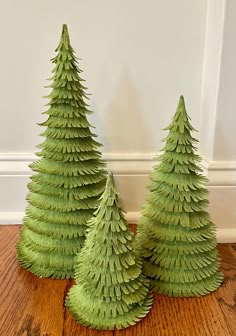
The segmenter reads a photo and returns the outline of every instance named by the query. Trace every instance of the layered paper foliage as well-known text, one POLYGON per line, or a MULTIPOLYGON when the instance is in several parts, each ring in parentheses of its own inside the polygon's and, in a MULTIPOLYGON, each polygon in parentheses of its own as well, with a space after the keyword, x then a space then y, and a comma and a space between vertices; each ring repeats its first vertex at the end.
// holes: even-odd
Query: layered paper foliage
POLYGON ((77 321, 83 325, 98 329, 120 329, 133 325, 146 315, 150 310, 152 302, 152 297, 149 290, 149 282, 141 271, 141 262, 136 258, 132 249, 132 241, 133 235, 130 231, 119 204, 118 195, 112 175, 109 173, 104 193, 101 198, 101 202, 96 212, 96 216, 90 220, 90 227, 85 244, 81 252, 76 259, 76 271, 75 275, 77 284, 72 287, 66 299, 66 305, 69 310, 77 321))
POLYGON ((101 154, 98 150, 100 144, 94 140, 95 134, 91 132, 87 116, 91 113, 87 108, 85 88, 82 83, 83 81, 80 76, 81 71, 77 65, 77 61, 70 43, 67 26, 63 25, 60 43, 56 50, 58 55, 51 61, 55 64, 51 86, 52 90, 49 96, 49 108, 45 113, 49 118, 40 126, 45 126, 46 130, 40 135, 46 138, 38 147, 42 150, 37 155, 41 158, 29 166, 36 173, 31 177, 31 181, 28 185, 29 193, 27 197, 28 205, 24 219, 19 241, 17 247, 17 258, 21 266, 28 269, 33 273, 41 277, 71 278, 74 274, 74 257, 80 250, 84 243, 87 228, 86 221, 90 219, 98 205, 98 200, 105 187, 105 172, 103 168, 104 164, 101 160, 101 154))
POLYGON ((215 226, 212 222, 207 211, 208 203, 208 193, 205 187, 207 180, 202 174, 202 170, 199 165, 201 157, 195 153, 197 140, 190 134, 194 129, 191 125, 185 107, 184 99, 181 95, 177 109, 171 124, 165 129, 170 131, 165 139, 166 143, 162 153, 158 159, 159 163, 154 167, 154 171, 150 177, 149 192, 143 210, 143 214, 138 225, 138 232, 135 242, 136 249, 139 255, 143 257, 144 263, 144 273, 150 278, 153 289, 159 293, 171 296, 183 296, 183 297, 204 295, 216 290, 223 280, 216 245, 215 226))

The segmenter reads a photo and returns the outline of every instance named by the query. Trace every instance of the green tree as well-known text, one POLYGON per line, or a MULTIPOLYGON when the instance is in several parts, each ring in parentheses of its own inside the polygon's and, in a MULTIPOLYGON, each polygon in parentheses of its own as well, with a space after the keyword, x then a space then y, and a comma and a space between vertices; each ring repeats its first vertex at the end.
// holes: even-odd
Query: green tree
POLYGON ((96 216, 90 220, 90 227, 85 244, 81 252, 76 259, 75 274, 77 284, 71 288, 66 300, 66 305, 73 317, 83 325, 98 329, 110 329, 127 327, 136 323, 149 312, 152 302, 152 297, 149 290, 149 280, 145 278, 141 271, 142 264, 135 255, 132 249, 132 241, 133 235, 130 231, 119 204, 118 195, 112 175, 109 173, 104 193, 101 198, 101 202, 96 212, 96 216))
POLYGON ((38 147, 42 150, 36 154, 41 158, 29 166, 36 173, 31 177, 31 181, 28 185, 29 193, 27 197, 28 205, 17 247, 17 258, 21 266, 42 277, 71 278, 74 274, 74 257, 80 250, 84 243, 87 227, 86 221, 90 219, 98 205, 98 200, 105 187, 105 177, 104 164, 101 160, 101 154, 97 148, 101 145, 92 138, 96 136, 90 130, 91 126, 86 117, 91 113, 87 107, 85 89, 83 85, 73 48, 71 46, 67 26, 63 25, 61 40, 56 50, 57 56, 51 61, 55 64, 51 86, 52 90, 49 96, 49 108, 45 113, 49 118, 40 125, 48 127, 41 135, 46 138, 38 147))
POLYGON ((150 178, 149 191, 143 210, 143 214, 138 225, 138 232, 135 242, 138 255, 142 256, 144 261, 144 274, 151 278, 153 289, 159 293, 171 296, 198 296, 207 294, 217 289, 223 280, 216 247, 215 226, 212 222, 207 211, 208 203, 208 193, 205 187, 207 180, 202 174, 202 170, 198 164, 201 160, 200 156, 195 153, 197 140, 191 136, 192 127, 185 108, 184 99, 181 95, 177 110, 171 123, 166 129, 170 132, 165 139, 166 144, 159 158, 159 163, 155 166, 150 178))

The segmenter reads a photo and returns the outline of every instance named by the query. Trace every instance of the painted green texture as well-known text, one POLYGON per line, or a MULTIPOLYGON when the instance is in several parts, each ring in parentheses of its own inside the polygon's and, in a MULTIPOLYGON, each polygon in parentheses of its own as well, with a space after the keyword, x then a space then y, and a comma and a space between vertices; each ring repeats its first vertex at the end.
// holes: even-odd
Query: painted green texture
POLYGON ((199 164, 201 158, 196 152, 196 139, 192 137, 191 132, 194 131, 187 113, 183 96, 180 96, 177 110, 170 125, 166 128, 169 132, 164 141, 166 142, 161 155, 157 158, 157 162, 151 175, 148 187, 149 191, 142 212, 142 216, 138 224, 138 230, 134 245, 138 256, 143 257, 144 267, 144 274, 150 278, 153 290, 165 295, 179 297, 199 296, 207 294, 217 289, 223 280, 223 275, 220 270, 220 264, 216 244, 216 229, 207 211, 208 205, 208 192, 206 188, 207 179, 202 174, 202 169, 199 164))
POLYGON ((104 190, 106 174, 99 149, 101 145, 94 139, 96 135, 91 131, 91 125, 86 117, 92 112, 88 110, 86 89, 80 76, 81 71, 78 67, 77 59, 71 46, 67 26, 63 25, 60 43, 56 50, 57 56, 51 60, 55 65, 52 78, 51 91, 49 95, 48 109, 43 113, 47 115, 47 120, 39 125, 47 127, 41 135, 46 139, 38 146, 40 152, 36 153, 40 159, 29 166, 34 173, 28 186, 29 192, 27 196, 28 204, 23 222, 23 226, 17 246, 17 259, 22 267, 41 277, 70 278, 74 277, 74 256, 82 249, 87 231, 87 222, 91 217, 98 206, 98 200, 104 190))
POLYGON ((135 254, 132 247, 133 239, 133 234, 129 229, 119 203, 119 198, 112 174, 109 173, 104 193, 101 198, 101 202, 94 218, 89 221, 90 227, 85 244, 81 252, 76 258, 75 274, 76 284, 70 290, 66 300, 66 306, 73 316, 80 324, 97 329, 119 329, 128 327, 135 324, 149 312, 152 304, 152 295, 149 290, 150 282, 142 273, 142 264, 140 259, 135 254))

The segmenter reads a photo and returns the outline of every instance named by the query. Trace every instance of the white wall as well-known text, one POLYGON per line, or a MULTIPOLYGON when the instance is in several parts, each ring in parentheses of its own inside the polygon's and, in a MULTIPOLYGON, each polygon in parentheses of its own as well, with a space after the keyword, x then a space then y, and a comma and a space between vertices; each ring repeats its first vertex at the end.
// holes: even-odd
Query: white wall
POLYGON ((52 65, 49 60, 55 55, 54 51, 59 41, 62 23, 68 23, 72 45, 81 59, 80 68, 84 71, 83 76, 91 94, 91 106, 94 112, 92 120, 100 140, 104 145, 103 152, 109 168, 115 173, 125 208, 131 221, 137 220, 146 191, 145 186, 154 163, 152 158, 161 148, 161 140, 165 134, 161 129, 168 124, 175 110, 179 94, 184 94, 189 114, 195 127, 199 129, 200 151, 204 157, 203 165, 210 180, 209 185, 212 217, 223 237, 231 238, 236 239, 235 221, 236 215, 233 205, 236 200, 236 159, 234 127, 235 121, 234 80, 236 73, 236 57, 235 39, 236 5, 234 0, 186 0, 172 1, 150 0, 146 1, 128 0, 103 0, 97 1, 67 0, 36 1, 24 0, 8 0, 2 4, 0 14, 0 33, 2 49, 0 67, 1 79, 0 84, 1 94, 0 153, 0 223, 20 222, 26 204, 24 198, 27 190, 26 185, 30 171, 26 166, 34 159, 35 145, 42 141, 37 135, 42 131, 36 123, 45 120, 41 113, 45 109, 44 105, 47 101, 41 97, 49 92, 42 87, 48 84, 47 78, 51 76, 52 65))
POLYGON ((95 113, 93 119, 100 137, 105 146, 103 151, 112 153, 157 152, 160 148, 160 139, 164 136, 160 131, 169 121, 176 107, 179 94, 185 94, 189 110, 195 125, 199 127, 199 117, 206 9, 206 0, 191 1, 187 0, 173 1, 102 0, 98 1, 84 0, 63 1, 53 0, 34 1, 30 0, 10 0, 2 3, 0 14, 1 54, 0 70, 1 76, 1 101, 0 152, 35 152, 35 145, 41 141, 36 135, 42 130, 35 123, 43 120, 41 113, 45 108, 46 99, 41 98, 49 92, 43 87, 49 83, 46 79, 51 76, 52 65, 49 60, 55 55, 54 51, 59 41, 62 23, 68 23, 72 44, 81 60, 80 66, 84 71, 84 78, 91 94, 91 105, 95 113))
POLYGON ((236 161, 236 0, 227 0, 225 10, 225 22, 224 29, 223 48, 221 66, 221 78, 219 90, 218 105, 215 134, 214 155, 214 160, 229 161, 236 161))
POLYGON ((221 68, 221 60, 223 49, 224 28, 225 8, 225 0, 208 0, 207 7, 206 27, 205 38, 205 43, 203 64, 202 83, 202 94, 200 116, 200 150, 203 156, 209 160, 213 160, 213 156, 215 139, 215 129, 218 105, 218 98, 220 82, 221 68))

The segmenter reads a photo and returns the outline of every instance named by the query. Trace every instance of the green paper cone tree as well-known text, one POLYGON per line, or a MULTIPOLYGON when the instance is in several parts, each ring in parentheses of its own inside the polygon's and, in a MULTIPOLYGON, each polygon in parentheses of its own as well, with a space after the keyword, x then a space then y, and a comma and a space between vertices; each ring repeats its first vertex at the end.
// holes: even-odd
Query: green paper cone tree
POLYGON ((76 259, 75 276, 77 283, 70 290, 66 300, 66 305, 69 310, 77 321, 83 325, 98 329, 120 329, 133 325, 146 315, 150 310, 152 302, 152 297, 149 290, 149 281, 141 272, 142 265, 140 259, 137 259, 132 249, 132 241, 133 235, 129 229, 119 204, 118 195, 112 175, 109 173, 104 193, 101 198, 101 202, 96 212, 96 216, 90 220, 90 227, 85 244, 81 252, 76 259))
POLYGON ((49 118, 41 125, 47 127, 41 135, 46 139, 38 146, 41 150, 37 155, 41 158, 29 166, 36 173, 31 177, 31 181, 28 185, 29 193, 27 197, 28 205, 17 247, 17 258, 21 266, 42 277, 71 278, 74 274, 74 255, 79 252, 84 243, 87 227, 86 221, 90 219, 98 205, 99 198, 104 189, 105 183, 105 177, 104 164, 101 160, 101 154, 98 150, 100 144, 92 138, 96 136, 91 131, 87 116, 91 113, 87 108, 85 88, 83 85, 73 48, 71 46, 67 26, 63 25, 60 43, 56 50, 57 56, 51 61, 55 64, 51 86, 52 90, 49 96, 49 109, 45 113, 49 118))
POLYGON ((153 289, 159 293, 171 296, 184 297, 205 295, 217 289, 223 280, 216 245, 215 226, 212 222, 207 211, 208 203, 208 193, 205 186, 207 179, 201 174, 202 170, 199 165, 201 157, 195 153, 197 140, 190 133, 195 130, 190 123, 190 119, 187 114, 183 97, 181 95, 177 109, 171 124, 165 129, 170 131, 165 139, 166 143, 162 153, 159 157, 159 163, 155 166, 150 178, 149 191, 143 210, 143 214, 138 224, 138 231, 135 242, 135 246, 139 256, 143 257, 144 265, 144 274, 150 278, 153 289))

